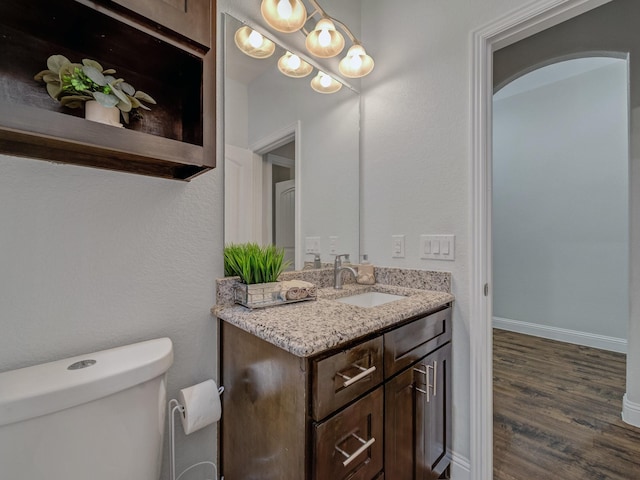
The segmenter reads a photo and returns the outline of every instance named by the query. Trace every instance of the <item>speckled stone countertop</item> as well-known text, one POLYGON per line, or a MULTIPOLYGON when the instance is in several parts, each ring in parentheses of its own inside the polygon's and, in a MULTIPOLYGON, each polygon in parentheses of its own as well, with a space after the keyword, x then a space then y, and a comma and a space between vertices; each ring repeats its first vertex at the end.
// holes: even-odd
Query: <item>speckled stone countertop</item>
POLYGON ((217 305, 212 308, 213 315, 233 325, 300 357, 309 357, 365 336, 417 315, 426 313, 454 301, 451 292, 451 275, 447 272, 436 272, 408 269, 376 267, 376 285, 361 285, 350 282, 344 284, 343 290, 336 290, 331 286, 333 281, 333 268, 328 268, 285 273, 279 279, 290 279, 297 278, 313 282, 319 287, 317 300, 289 304, 261 309, 251 310, 239 305, 234 305, 231 290, 235 280, 231 278, 217 280, 217 305), (375 291, 405 296, 406 298, 370 308, 350 305, 335 301, 339 298, 369 291, 375 291))

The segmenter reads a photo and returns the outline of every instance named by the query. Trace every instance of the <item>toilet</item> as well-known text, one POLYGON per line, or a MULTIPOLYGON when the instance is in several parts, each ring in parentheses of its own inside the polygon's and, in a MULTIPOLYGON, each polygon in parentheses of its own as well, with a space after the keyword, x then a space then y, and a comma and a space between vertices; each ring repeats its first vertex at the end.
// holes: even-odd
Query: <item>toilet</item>
POLYGON ((16 370, 0 373, 0 479, 59 480, 158 480, 160 473, 166 410, 166 373, 173 361, 172 342, 168 337, 147 341, 16 370))

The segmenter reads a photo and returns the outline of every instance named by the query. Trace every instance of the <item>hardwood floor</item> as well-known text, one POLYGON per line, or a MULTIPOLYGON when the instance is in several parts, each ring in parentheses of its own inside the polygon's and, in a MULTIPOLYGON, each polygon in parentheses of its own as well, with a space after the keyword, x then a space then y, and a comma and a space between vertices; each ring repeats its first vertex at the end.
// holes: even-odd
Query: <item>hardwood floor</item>
POLYGON ((494 329, 494 480, 560 479, 565 480, 640 480, 640 430, 621 421, 622 398, 625 391, 626 355, 494 329))

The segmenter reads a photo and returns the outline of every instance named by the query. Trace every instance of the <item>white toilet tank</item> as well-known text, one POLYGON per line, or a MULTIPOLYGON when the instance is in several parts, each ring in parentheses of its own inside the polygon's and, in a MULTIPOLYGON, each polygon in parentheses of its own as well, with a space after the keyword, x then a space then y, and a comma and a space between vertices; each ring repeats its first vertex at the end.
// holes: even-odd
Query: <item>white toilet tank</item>
POLYGON ((12 371, 0 373, 0 480, 158 480, 160 474, 166 407, 166 373, 173 361, 172 341, 166 337, 12 371))

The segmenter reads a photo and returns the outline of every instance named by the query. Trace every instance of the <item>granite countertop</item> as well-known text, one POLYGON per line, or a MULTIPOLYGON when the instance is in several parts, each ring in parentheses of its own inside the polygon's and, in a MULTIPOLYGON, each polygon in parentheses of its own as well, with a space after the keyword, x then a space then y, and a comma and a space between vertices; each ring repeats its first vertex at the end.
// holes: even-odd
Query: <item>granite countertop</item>
MULTIPOLYGON (((297 356, 308 357, 339 346, 413 317, 433 310, 452 302, 454 298, 450 291, 450 274, 443 272, 432 272, 403 269, 383 269, 377 268, 376 281, 384 279, 388 282, 371 285, 347 283, 341 291, 325 286, 326 282, 318 277, 318 295, 317 300, 307 301, 253 310, 231 303, 225 293, 229 279, 218 280, 217 290, 218 304, 211 309, 213 315, 233 325, 257 336, 297 356), (402 299, 374 307, 360 307, 335 301, 339 298, 369 291, 374 291, 406 296, 402 299), (406 284, 418 285, 422 288, 410 288, 406 284)), ((309 275, 321 275, 318 270, 309 275)))

